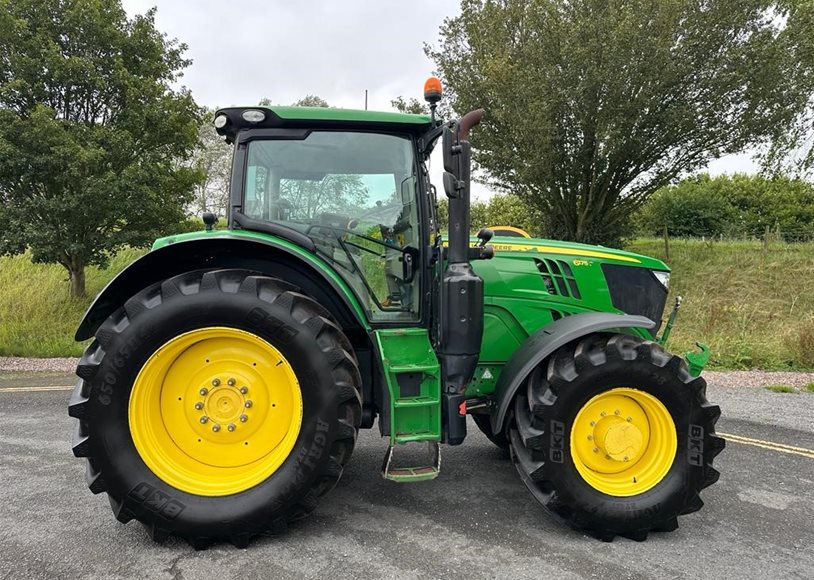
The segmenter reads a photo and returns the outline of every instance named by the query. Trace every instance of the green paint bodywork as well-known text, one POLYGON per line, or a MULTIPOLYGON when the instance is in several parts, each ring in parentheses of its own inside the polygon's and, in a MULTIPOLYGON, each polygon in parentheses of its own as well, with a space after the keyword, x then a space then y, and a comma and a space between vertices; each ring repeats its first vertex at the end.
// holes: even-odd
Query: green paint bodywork
MULTIPOLYGON (((534 332, 553 321, 555 315, 564 316, 585 312, 621 312, 613 306, 605 278, 601 268, 601 263, 616 263, 629 266, 668 271, 668 267, 660 260, 620 250, 561 241, 533 239, 495 237, 491 243, 497 250, 494 259, 473 262, 473 267, 485 282, 484 334, 478 367, 467 391, 467 396, 484 396, 492 393, 503 366, 516 349, 534 332), (580 294, 579 298, 566 295, 555 295, 548 292, 536 260, 561 260, 569 265, 580 294)), ((628 329, 631 333, 646 339, 652 338, 645 329, 628 329)))
POLYGON ((334 268, 318 256, 304 249, 299 246, 281 238, 262 233, 243 230, 211 230, 174 235, 158 239, 151 245, 153 250, 175 243, 193 240, 212 236, 222 238, 248 239, 253 240, 289 250, 325 273, 341 290, 363 328, 370 331, 370 325, 364 310, 355 294, 350 287, 334 268))
POLYGON ((391 403, 390 424, 390 437, 392 445, 417 441, 437 441, 441 435, 441 423, 440 406, 441 400, 440 367, 426 329, 418 328, 378 330, 374 332, 383 367, 391 403), (398 375, 404 375, 410 379, 407 386, 399 385, 398 375))
MULTIPOLYGON (((429 116, 403 113, 320 107, 274 106, 266 108, 282 119, 292 121, 345 121, 357 123, 361 125, 368 123, 379 123, 417 125, 429 127, 431 120, 429 116)), ((262 110, 264 107, 255 107, 262 110)))
POLYGON ((684 357, 688 365, 690 374, 695 377, 699 376, 708 362, 710 357, 710 351, 708 346, 704 343, 696 342, 696 346, 699 348, 699 352, 689 352, 684 355, 684 357))

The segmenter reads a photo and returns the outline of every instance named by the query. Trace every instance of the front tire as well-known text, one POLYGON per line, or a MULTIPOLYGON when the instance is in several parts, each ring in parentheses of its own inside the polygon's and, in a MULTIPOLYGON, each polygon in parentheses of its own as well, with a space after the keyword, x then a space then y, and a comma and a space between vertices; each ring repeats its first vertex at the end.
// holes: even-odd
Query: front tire
POLYGON ((700 491, 718 480, 719 474, 712 466, 713 459, 724 447, 724 439, 715 436, 714 426, 721 412, 718 406, 707 403, 704 379, 691 377, 683 360, 664 351, 659 345, 627 335, 591 335, 556 352, 545 365, 535 370, 528 382, 527 391, 516 396, 510 437, 512 456, 522 480, 541 504, 573 526, 607 542, 620 535, 641 541, 652 531, 672 531, 678 527, 677 516, 701 509, 700 491))
POLYGON ((124 524, 132 518, 143 522, 157 542, 173 534, 186 539, 197 548, 225 540, 243 548, 255 534, 284 531, 288 522, 305 516, 315 508, 318 499, 335 486, 352 452, 360 423, 360 373, 351 345, 325 309, 283 281, 238 270, 187 273, 147 288, 132 298, 100 327, 76 369, 80 379, 69 404, 69 414, 77 419, 73 450, 76 456, 87 458, 87 482, 93 493, 107 492, 116 518, 124 524))

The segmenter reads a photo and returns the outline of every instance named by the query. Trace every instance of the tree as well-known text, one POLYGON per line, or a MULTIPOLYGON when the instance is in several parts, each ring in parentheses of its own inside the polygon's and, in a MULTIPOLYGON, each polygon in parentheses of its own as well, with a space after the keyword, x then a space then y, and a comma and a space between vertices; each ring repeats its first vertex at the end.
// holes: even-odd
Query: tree
POLYGON ((454 110, 460 113, 483 106, 488 113, 474 135, 475 159, 494 187, 517 194, 548 217, 551 235, 584 242, 613 243, 623 234, 633 212, 657 189, 707 164, 713 158, 776 140, 798 124, 814 97, 814 52, 810 32, 814 7, 808 1, 715 0, 701 3, 689 0, 461 0, 461 15, 444 20, 439 47, 425 49, 440 71, 454 110))
POLYGON ((193 213, 201 213, 210 211, 221 217, 226 215, 228 207, 228 191, 231 167, 232 147, 228 144, 218 135, 213 126, 212 121, 215 110, 206 109, 203 114, 203 121, 199 127, 199 145, 196 149, 192 161, 192 167, 199 171, 202 177, 200 182, 196 185, 191 209, 193 213))
MULTIPOLYGON (((521 228, 533 236, 538 237, 546 235, 546 223, 544 217, 535 208, 531 208, 517 196, 512 194, 494 195, 487 201, 474 201, 471 206, 471 231, 475 234, 481 227, 496 226, 511 226, 521 228)), ((443 196, 438 199, 438 220, 443 230, 447 229, 448 221, 448 200, 443 196)))
POLYGON ((153 10, 129 20, 117 0, 75 0, 67 3, 48 0, 0 0, 0 221, 0 253, 13 254, 30 249, 33 261, 62 264, 70 275, 72 297, 85 295, 85 266, 106 266, 110 253, 125 245, 142 246, 180 221, 199 172, 178 162, 189 157, 198 139, 199 110, 188 91, 171 89, 189 62, 182 57, 186 47, 156 31, 153 10))
POLYGON ((320 97, 316 95, 309 94, 294 103, 293 102, 293 106, 310 107, 317 107, 328 108, 329 104, 325 100, 320 97))
POLYGON ((406 100, 401 96, 399 96, 392 100, 391 101, 391 106, 400 112, 411 114, 429 114, 429 107, 425 104, 415 98, 410 98, 406 100))
POLYGON ((713 178, 705 173, 661 189, 642 207, 638 217, 640 232, 645 235, 661 235, 665 226, 671 236, 688 237, 708 236, 763 237, 768 228, 789 242, 809 240, 814 236, 814 186, 802 180, 779 176, 769 178, 757 175, 721 175, 713 178))

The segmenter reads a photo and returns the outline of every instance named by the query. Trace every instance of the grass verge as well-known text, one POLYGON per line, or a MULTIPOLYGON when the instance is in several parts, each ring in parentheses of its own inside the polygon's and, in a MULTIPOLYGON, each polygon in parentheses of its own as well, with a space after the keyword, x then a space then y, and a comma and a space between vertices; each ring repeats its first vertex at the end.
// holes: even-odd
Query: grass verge
POLYGON ((765 253, 761 242, 707 242, 699 240, 670 240, 670 258, 665 255, 664 241, 655 239, 639 239, 628 244, 627 249, 663 259, 672 269, 669 308, 675 296, 681 295, 684 299, 669 345, 670 350, 681 352, 693 349, 695 341, 707 342, 712 352, 709 368, 728 369, 805 370, 814 368, 814 243, 772 243, 765 253))
POLYGON ((110 279, 147 250, 127 249, 117 254, 111 261, 110 267, 104 270, 91 267, 86 270, 87 298, 73 299, 69 296, 68 272, 60 265, 31 264, 29 255, 10 257, 0 257, 0 356, 30 356, 34 357, 79 356, 85 345, 73 341, 73 336, 82 316, 94 297, 107 283, 110 279))
MULTIPOLYGON (((798 244, 774 243, 764 252, 761 242, 706 242, 699 240, 671 240, 669 260, 665 254, 663 240, 639 239, 628 244, 627 249, 665 260, 672 267, 670 305, 675 295, 683 295, 684 302, 668 346, 674 352, 692 351, 696 340, 706 342, 712 350, 710 368, 731 369, 801 370, 814 368, 814 243, 798 244)), ((108 269, 87 268, 87 299, 70 299, 66 272, 61 266, 32 264, 28 255, 0 258, 0 356, 78 356, 84 346, 72 340, 78 322, 93 298, 111 278, 146 250, 127 249, 114 256, 108 269)), ((814 392, 813 383, 805 389, 814 392)))
POLYGON ((796 393, 799 391, 793 387, 789 385, 778 384, 776 385, 770 385, 765 387, 766 390, 777 393, 796 393))

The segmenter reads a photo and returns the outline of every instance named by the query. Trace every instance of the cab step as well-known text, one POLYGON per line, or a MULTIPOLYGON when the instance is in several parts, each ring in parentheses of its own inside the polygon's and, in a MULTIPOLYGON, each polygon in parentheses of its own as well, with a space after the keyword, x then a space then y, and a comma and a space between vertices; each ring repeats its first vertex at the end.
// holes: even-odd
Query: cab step
POLYGON ((395 449, 401 445, 390 445, 384 457, 382 468, 382 477, 387 480, 403 483, 408 483, 431 480, 435 478, 439 475, 441 467, 441 461, 440 446, 438 441, 426 441, 427 448, 426 465, 397 467, 394 460, 395 449))

